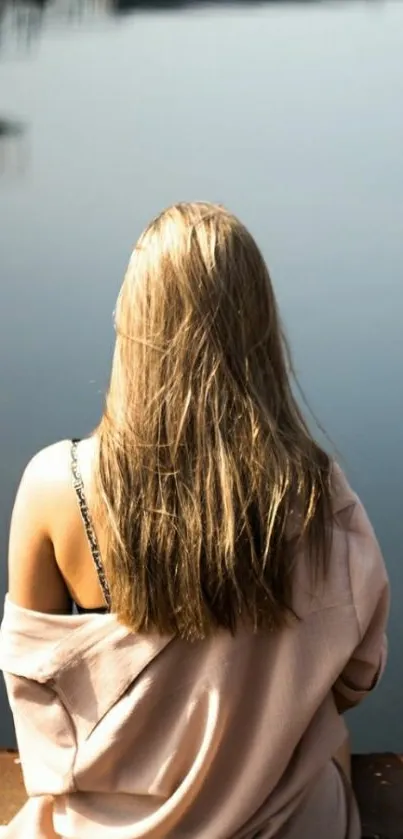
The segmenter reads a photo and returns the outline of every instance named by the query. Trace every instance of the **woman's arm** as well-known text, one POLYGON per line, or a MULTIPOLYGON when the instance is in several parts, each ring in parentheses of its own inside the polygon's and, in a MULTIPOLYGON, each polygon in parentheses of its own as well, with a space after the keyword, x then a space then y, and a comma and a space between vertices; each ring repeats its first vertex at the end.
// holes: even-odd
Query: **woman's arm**
POLYGON ((351 590, 357 624, 358 644, 333 688, 334 697, 339 713, 343 713, 359 704, 377 685, 383 673, 387 656, 386 628, 389 614, 389 584, 385 566, 378 542, 363 506, 358 500, 344 515, 348 517, 346 539, 351 590))
POLYGON ((342 715, 357 706, 357 702, 346 699, 342 694, 338 692, 336 688, 333 689, 333 694, 337 710, 340 715, 342 715))
POLYGON ((62 576, 57 565, 51 535, 52 518, 57 512, 57 480, 55 474, 53 447, 42 451, 31 460, 24 473, 17 494, 13 510, 10 530, 8 568, 10 598, 15 604, 35 611, 47 613, 64 613, 71 611, 71 600, 62 576))

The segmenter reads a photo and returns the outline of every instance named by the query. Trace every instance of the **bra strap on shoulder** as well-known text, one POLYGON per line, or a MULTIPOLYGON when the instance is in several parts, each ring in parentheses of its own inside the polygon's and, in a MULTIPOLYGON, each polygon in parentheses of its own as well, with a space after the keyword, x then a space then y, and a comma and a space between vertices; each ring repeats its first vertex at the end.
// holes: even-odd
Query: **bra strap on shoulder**
POLYGON ((79 440, 76 439, 71 442, 71 469, 74 489, 77 497, 78 504, 92 556, 106 604, 109 612, 111 605, 111 597, 108 582, 107 582, 97 539, 85 495, 84 485, 78 463, 77 451, 79 440))

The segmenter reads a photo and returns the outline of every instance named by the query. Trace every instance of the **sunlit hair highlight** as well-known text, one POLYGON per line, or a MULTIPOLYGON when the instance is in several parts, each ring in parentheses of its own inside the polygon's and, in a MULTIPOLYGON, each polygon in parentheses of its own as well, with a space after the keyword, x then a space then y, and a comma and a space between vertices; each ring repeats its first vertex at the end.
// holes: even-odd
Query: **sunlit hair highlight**
POLYGON ((314 578, 326 573, 331 515, 330 459, 310 435, 291 388, 292 362, 281 324, 270 276, 260 250, 245 226, 223 207, 203 202, 171 206, 146 228, 133 252, 116 307, 116 343, 110 385, 97 435, 99 444, 96 474, 96 492, 107 544, 105 562, 113 608, 120 620, 137 632, 172 634, 188 639, 202 639, 221 628, 235 632, 240 622, 250 624, 251 628, 273 630, 293 619, 292 589, 295 546, 287 537, 289 522, 298 520, 299 537, 307 548, 314 578))

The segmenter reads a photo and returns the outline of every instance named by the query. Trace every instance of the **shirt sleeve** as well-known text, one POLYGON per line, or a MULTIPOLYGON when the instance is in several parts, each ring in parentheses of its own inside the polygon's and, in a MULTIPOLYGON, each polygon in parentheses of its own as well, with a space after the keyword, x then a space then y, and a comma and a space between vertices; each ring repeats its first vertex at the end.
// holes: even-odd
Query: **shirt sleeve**
POLYGON ((41 614, 16 606, 7 596, 0 633, 0 668, 3 672, 10 706, 12 713, 25 784, 28 796, 58 795, 73 790, 73 769, 77 746, 74 724, 54 681, 53 651, 66 633, 66 622, 58 616, 41 614))
POLYGON ((3 671, 11 710, 12 712, 25 785, 28 796, 56 795, 74 791, 73 767, 76 750, 75 736, 71 720, 62 703, 52 687, 51 683, 44 684, 22 676, 3 671))
POLYGON ((357 622, 359 640, 354 652, 334 686, 334 690, 352 705, 357 704, 376 687, 383 673, 387 657, 387 646, 386 629, 389 612, 389 583, 386 569, 378 542, 365 510, 360 501, 356 498, 354 503, 340 514, 345 519, 344 524, 346 534, 347 556, 352 596, 357 622))

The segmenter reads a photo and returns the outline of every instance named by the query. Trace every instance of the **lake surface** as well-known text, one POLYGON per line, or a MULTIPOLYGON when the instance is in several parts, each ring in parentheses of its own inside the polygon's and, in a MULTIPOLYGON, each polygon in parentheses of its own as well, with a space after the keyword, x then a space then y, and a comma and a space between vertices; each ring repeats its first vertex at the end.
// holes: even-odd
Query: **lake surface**
MULTIPOLYGON (((390 662, 382 687, 350 720, 356 750, 403 750, 403 660, 401 656, 403 576, 403 4, 383 2, 343 3, 221 5, 138 12, 121 17, 102 7, 47 12, 28 43, 6 14, 0 51, 0 115, 25 123, 26 133, 3 146, 0 182, 0 400, 1 479, 0 488, 1 596, 5 590, 8 521, 18 480, 28 458, 39 448, 56 439, 87 434, 98 419, 108 375, 113 336, 112 309, 130 250, 147 219, 172 201, 202 199, 224 202, 251 227, 267 258, 291 340, 301 384, 314 411, 336 445, 352 483, 363 498, 381 541, 391 578, 394 601, 390 626, 390 662)), ((3 691, 0 696, 0 747, 14 742, 3 691)))

